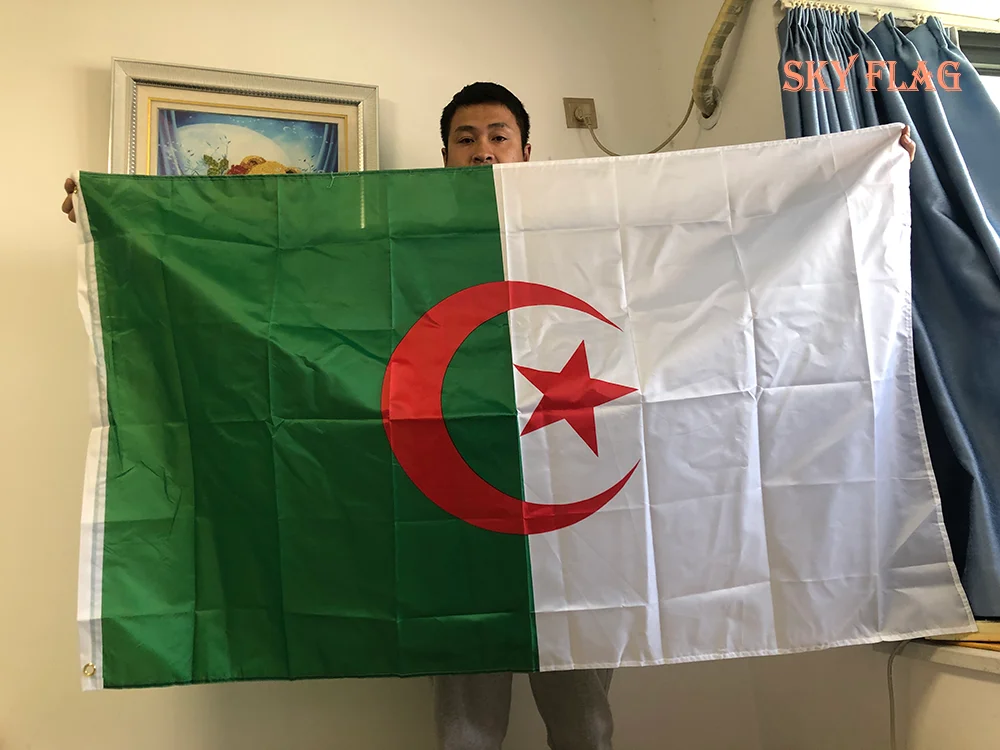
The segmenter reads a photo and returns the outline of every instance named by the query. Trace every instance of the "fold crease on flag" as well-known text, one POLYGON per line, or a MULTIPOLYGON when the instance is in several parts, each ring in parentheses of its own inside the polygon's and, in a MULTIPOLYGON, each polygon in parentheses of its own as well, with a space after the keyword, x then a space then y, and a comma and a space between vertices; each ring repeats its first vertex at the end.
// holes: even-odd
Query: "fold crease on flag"
POLYGON ((776 654, 973 631, 976 627, 953 562, 920 419, 911 348, 909 161, 895 124, 827 136, 644 156, 357 174, 202 177, 79 174, 80 304, 91 347, 91 432, 84 480, 78 616, 84 689, 236 681, 621 667, 776 654))

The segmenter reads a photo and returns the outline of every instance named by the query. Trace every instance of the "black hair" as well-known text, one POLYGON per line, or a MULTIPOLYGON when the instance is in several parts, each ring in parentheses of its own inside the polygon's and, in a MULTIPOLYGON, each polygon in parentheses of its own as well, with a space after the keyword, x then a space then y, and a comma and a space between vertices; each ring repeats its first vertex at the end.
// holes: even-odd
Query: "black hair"
POLYGON ((460 107, 482 104, 499 104, 505 106, 514 116, 520 130, 522 139, 522 149, 527 146, 529 139, 530 118, 521 101, 511 92, 499 84, 487 82, 477 82, 466 86, 453 97, 451 101, 443 110, 440 122, 442 142, 447 149, 452 122, 456 112, 460 107))

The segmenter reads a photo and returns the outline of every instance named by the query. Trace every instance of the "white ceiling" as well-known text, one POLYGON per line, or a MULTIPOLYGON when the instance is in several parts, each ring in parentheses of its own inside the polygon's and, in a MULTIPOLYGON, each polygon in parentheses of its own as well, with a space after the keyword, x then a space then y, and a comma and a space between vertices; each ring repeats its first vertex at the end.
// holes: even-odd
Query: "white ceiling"
POLYGON ((977 16, 993 20, 1000 19, 1000 0, 885 0, 877 4, 884 9, 903 8, 933 13, 966 15, 977 16))

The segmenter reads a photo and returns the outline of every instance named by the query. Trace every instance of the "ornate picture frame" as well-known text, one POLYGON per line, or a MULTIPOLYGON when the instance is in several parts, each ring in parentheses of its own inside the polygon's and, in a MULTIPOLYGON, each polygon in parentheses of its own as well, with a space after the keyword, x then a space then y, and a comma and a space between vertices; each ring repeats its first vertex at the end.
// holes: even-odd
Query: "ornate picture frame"
POLYGON ((302 172, 354 172, 378 170, 378 86, 374 86, 114 58, 112 109, 109 151, 110 173, 180 175, 268 174, 302 172))

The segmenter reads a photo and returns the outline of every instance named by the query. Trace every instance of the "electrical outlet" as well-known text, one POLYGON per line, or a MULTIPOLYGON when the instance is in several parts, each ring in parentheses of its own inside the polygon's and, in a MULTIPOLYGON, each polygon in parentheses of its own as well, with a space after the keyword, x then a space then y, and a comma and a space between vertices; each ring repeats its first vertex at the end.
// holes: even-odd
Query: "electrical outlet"
POLYGON ((592 126, 596 129, 598 126, 595 101, 591 98, 564 98, 564 106, 566 117, 566 123, 568 128, 587 128, 587 124, 583 121, 582 116, 590 116, 592 126), (578 110, 581 115, 579 120, 577 116, 578 110))

